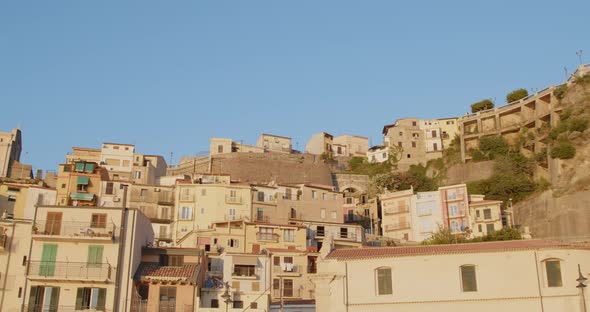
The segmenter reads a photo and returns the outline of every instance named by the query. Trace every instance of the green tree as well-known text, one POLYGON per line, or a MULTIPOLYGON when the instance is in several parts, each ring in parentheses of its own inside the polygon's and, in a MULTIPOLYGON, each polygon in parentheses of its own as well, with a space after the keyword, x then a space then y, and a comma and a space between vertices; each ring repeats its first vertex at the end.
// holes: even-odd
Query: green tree
POLYGON ((506 99, 507 103, 511 103, 515 101, 519 100, 528 96, 528 91, 525 89, 522 88, 514 90, 506 95, 506 99))
POLYGON ((560 159, 570 159, 574 157, 576 153, 576 150, 574 146, 568 141, 560 141, 562 142, 558 142, 555 146, 553 146, 550 152, 550 156, 555 159, 555 158, 560 159))
POLYGON ((483 155, 487 159, 492 160, 500 156, 505 155, 509 152, 510 147, 505 138, 500 135, 493 135, 489 136, 485 136, 479 139, 479 150, 483 155))
POLYGON ((476 113, 476 112, 489 109, 494 108, 494 104, 491 100, 487 99, 474 103, 471 105, 471 109, 472 113, 476 113))

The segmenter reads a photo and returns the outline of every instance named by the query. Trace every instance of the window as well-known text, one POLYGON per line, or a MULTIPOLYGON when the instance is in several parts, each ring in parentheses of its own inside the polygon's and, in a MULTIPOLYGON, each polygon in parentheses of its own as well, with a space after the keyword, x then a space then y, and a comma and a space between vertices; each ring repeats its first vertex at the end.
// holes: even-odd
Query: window
POLYGON ((478 232, 481 233, 482 231, 482 225, 480 224, 478 224, 478 232))
POLYGON ((376 270, 377 280, 377 290, 378 295, 391 295, 392 293, 392 275, 391 268, 379 268, 376 270))
POLYGON ((243 307, 243 301, 233 301, 233 308, 236 309, 242 309, 243 307))
POLYGON ((283 240, 286 242, 294 242, 295 240, 295 230, 291 229, 284 229, 283 232, 283 240))
POLYGON ((438 151, 438 147, 437 143, 433 143, 433 149, 434 151, 438 151))
POLYGON ((95 310, 104 310, 106 301, 106 288, 78 288, 77 291, 75 307, 76 310, 86 310, 90 309, 95 310))
POLYGON ((320 236, 321 237, 325 236, 325 227, 323 226, 317 226, 316 231, 316 236, 320 236))
MULTIPOLYGON (((258 309, 258 305, 257 302, 251 302, 250 304, 250 308, 253 309, 258 309)), ((253 288, 253 291, 257 291, 259 290, 254 290, 253 288)))
POLYGON ((183 256, 179 255, 160 255, 159 261, 159 265, 162 266, 168 266, 179 267, 184 265, 184 260, 183 256))
POLYGON ((327 198, 326 193, 322 193, 322 200, 326 200, 327 198))
POLYGON ((102 263, 103 247, 105 246, 99 245, 89 245, 88 248, 87 266, 90 267, 99 267, 102 263))
POLYGON ((7 199, 9 202, 16 202, 16 198, 17 199, 15 195, 9 195, 7 199))
POLYGON ((417 145, 415 141, 412 141, 412 148, 416 148, 417 145))
POLYGON ((206 196, 207 192, 206 191, 208 190, 204 189, 201 189, 201 196, 206 196))
POLYGON ((141 171, 135 171, 134 175, 135 179, 141 179, 141 171))
POLYGON ((294 293, 293 280, 291 279, 283 279, 283 296, 286 297, 293 297, 294 293))
POLYGON ((217 299, 211 299, 211 302, 210 307, 213 308, 219 308, 219 300, 217 299))
POLYGON ((91 219, 91 228, 106 228, 106 222, 107 214, 92 214, 91 219))
POLYGON ((449 206, 449 213, 451 217, 458 216, 459 214, 458 208, 456 204, 453 204, 449 206))
POLYGON ((182 220, 191 220, 193 217, 193 208, 191 207, 181 207, 181 209, 179 212, 179 219, 182 220))
POLYGON ((347 197, 346 200, 346 204, 352 204, 353 202, 353 198, 351 197, 347 197))
POLYGON ((337 217, 337 215, 336 211, 332 211, 331 213, 331 217, 332 219, 336 219, 337 217))
POLYGON ((437 136, 437 131, 436 130, 432 130, 431 133, 433 138, 436 138, 437 136))
POLYGON ((204 215, 205 213, 205 208, 201 207, 200 210, 201 215, 204 215))
POLYGON ((401 148, 402 148, 402 142, 398 142, 398 147, 401 148))
POLYGON ((67 188, 66 187, 66 184, 62 184, 61 187, 63 189, 67 188))
POLYGON ((123 166, 125 167, 129 167, 130 165, 130 161, 128 160, 123 160, 123 166))
POLYGON ((317 192, 314 190, 312 190, 311 195, 312 195, 312 199, 317 199, 317 192))
POLYGON ((235 239, 229 239, 227 245, 230 247, 239 247, 239 240, 235 239))
POLYGON ((174 309, 176 301, 176 287, 162 286, 158 289, 160 290, 159 297, 159 311, 174 311, 174 309))
POLYGON ((491 219, 492 219, 491 213, 491 209, 485 209, 483 210, 484 214, 484 219, 488 220, 491 219))
POLYGON ((217 150, 218 153, 223 153, 223 145, 218 145, 217 150))
POLYGON ((340 229, 340 238, 349 238, 348 232, 348 228, 343 227, 341 228, 340 229))
POLYGON ((114 184, 111 182, 107 182, 106 186, 106 190, 105 192, 106 194, 111 195, 113 194, 114 184))
MULTIPOLYGON (((382 158, 385 158, 383 159, 387 158, 387 153, 385 152, 383 153, 382 154, 382 158)), ((373 158, 374 160, 374 155, 373 158)))
POLYGON ((403 132, 400 131, 399 134, 399 136, 403 136, 403 132))
POLYGON ((476 275, 475 266, 471 265, 465 265, 460 267, 461 277, 461 283, 462 291, 465 292, 473 292, 477 291, 476 275))
POLYGON ((550 287, 562 287, 562 280, 560 264, 560 260, 555 259, 553 260, 547 260, 546 259, 545 264, 547 279, 547 286, 550 287))
POLYGON ((417 124, 417 122, 416 121, 412 121, 412 126, 416 126, 417 124))
POLYGON ((476 218, 480 218, 480 210, 476 210, 476 218))
POLYGON ((411 154, 407 154, 407 157, 408 159, 411 158, 411 154))
POLYGON ((326 217, 326 210, 325 208, 321 208, 320 213, 320 217, 321 219, 325 219, 326 217))
POLYGON ((265 195, 264 192, 257 192, 257 200, 260 202, 264 202, 265 195))
POLYGON ((494 232, 495 230, 494 224, 493 223, 491 224, 486 224, 486 230, 487 234, 490 234, 494 232))
POLYGON ((236 276, 247 276, 252 277, 250 276, 255 276, 255 265, 243 265, 235 264, 234 267, 233 275, 236 276))

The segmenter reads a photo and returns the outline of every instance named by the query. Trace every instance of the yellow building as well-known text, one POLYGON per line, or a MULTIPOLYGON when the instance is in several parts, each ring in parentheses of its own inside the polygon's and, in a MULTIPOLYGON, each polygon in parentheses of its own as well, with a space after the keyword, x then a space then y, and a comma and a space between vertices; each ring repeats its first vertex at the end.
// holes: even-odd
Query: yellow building
POLYGON ((263 148, 265 152, 291 153, 292 147, 291 138, 282 136, 267 134, 262 133, 257 140, 257 146, 263 148))
POLYGON ((107 171, 96 163, 83 161, 77 161, 70 164, 60 164, 57 179, 57 192, 56 205, 65 206, 71 205, 76 206, 92 206, 96 205, 101 194, 102 181, 107 181, 109 178, 107 171))
POLYGON ((334 138, 331 134, 324 132, 319 132, 321 133, 314 134, 311 139, 307 143, 305 149, 306 153, 318 155, 327 154, 332 154, 334 141, 333 143, 334 138))
POLYGON ((16 128, 9 132, 0 132, 0 177, 11 177, 11 167, 14 161, 19 162, 22 148, 22 142, 21 133, 20 129, 16 128))
POLYGON ((502 201, 492 200, 485 200, 485 195, 469 195, 469 204, 471 223, 471 235, 475 237, 484 236, 498 230, 502 229, 502 213, 501 209, 502 201))
POLYGON ((133 275, 139 265, 141 258, 141 247, 153 243, 153 232, 149 221, 139 210, 109 207, 69 206, 39 206, 36 211, 28 260, 27 283, 23 292, 25 304, 25 311, 54 311, 77 310, 118 311, 131 311, 131 301, 133 293, 133 275))
POLYGON ((0 215, 6 214, 6 216, 11 216, 16 219, 27 219, 32 220, 34 216, 35 205, 54 205, 56 200, 56 190, 48 188, 38 184, 20 183, 4 183, 0 185, 0 215))
POLYGON ((26 260, 24 261, 29 253, 31 237, 32 220, 6 219, 0 219, 0 311, 12 312, 20 311, 25 302, 22 294, 26 286, 26 260))
POLYGON ((380 195, 382 214, 382 219, 381 223, 383 236, 406 241, 415 239, 412 234, 412 225, 411 208, 415 206, 413 189, 412 189, 395 192, 387 193, 380 195))
POLYGON ((365 157, 368 150, 368 138, 360 136, 352 135, 342 135, 333 138, 333 147, 332 151, 335 156, 344 156, 365 157))
POLYGON ((204 184, 194 183, 190 181, 177 184, 175 192, 175 214, 174 223, 175 229, 173 235, 175 241, 181 240, 195 230, 199 230, 211 228, 212 223, 220 221, 251 220, 251 199, 250 186, 246 185, 227 183, 204 184))

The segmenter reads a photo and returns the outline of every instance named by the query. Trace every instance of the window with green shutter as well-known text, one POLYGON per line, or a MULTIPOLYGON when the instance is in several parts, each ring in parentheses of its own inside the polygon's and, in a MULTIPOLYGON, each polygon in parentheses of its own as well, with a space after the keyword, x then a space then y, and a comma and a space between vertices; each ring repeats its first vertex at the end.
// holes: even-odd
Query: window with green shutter
POLYGON ((95 267, 99 266, 102 262, 103 248, 105 246, 99 245, 89 245, 88 248, 88 259, 87 261, 88 267, 95 267))
POLYGON ((462 291, 465 292, 473 292, 477 291, 477 287, 476 276, 475 266, 471 265, 465 265, 461 267, 462 291))
POLYGON ((377 280, 378 295, 388 295, 392 294, 392 275, 391 268, 379 268, 376 270, 377 280))
POLYGON ((545 263, 547 279, 547 283, 548 287, 562 287, 562 280, 560 264, 560 260, 546 260, 545 263))
POLYGON ((55 269, 55 263, 57 251, 57 244, 43 244, 42 253, 41 263, 39 269, 39 276, 53 276, 55 269))
POLYGON ((85 163, 83 162, 79 162, 75 163, 75 171, 78 172, 82 172, 84 171, 85 163))

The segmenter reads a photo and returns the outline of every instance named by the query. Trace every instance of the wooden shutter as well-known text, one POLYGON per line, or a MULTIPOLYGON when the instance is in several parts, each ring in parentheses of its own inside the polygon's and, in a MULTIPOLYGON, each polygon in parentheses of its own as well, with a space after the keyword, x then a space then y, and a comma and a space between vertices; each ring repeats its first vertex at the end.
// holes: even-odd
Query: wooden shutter
POLYGON ((92 214, 91 223, 91 227, 94 228, 106 228, 106 219, 107 215, 105 214, 92 214))
POLYGON ((75 304, 75 309, 78 310, 82 310, 83 308, 83 302, 84 292, 84 288, 78 288, 77 291, 76 299, 75 304))
POLYGON ((476 277, 475 266, 462 266, 461 268, 462 284, 462 288, 463 292, 472 292, 477 291, 476 277))
POLYGON ((61 231, 62 212, 48 212, 47 214, 47 218, 45 228, 45 232, 50 235, 60 235, 61 231))
POLYGON ((381 295, 385 295, 392 294, 392 284, 391 269, 389 268, 382 268, 377 270, 378 288, 378 294, 381 295))

